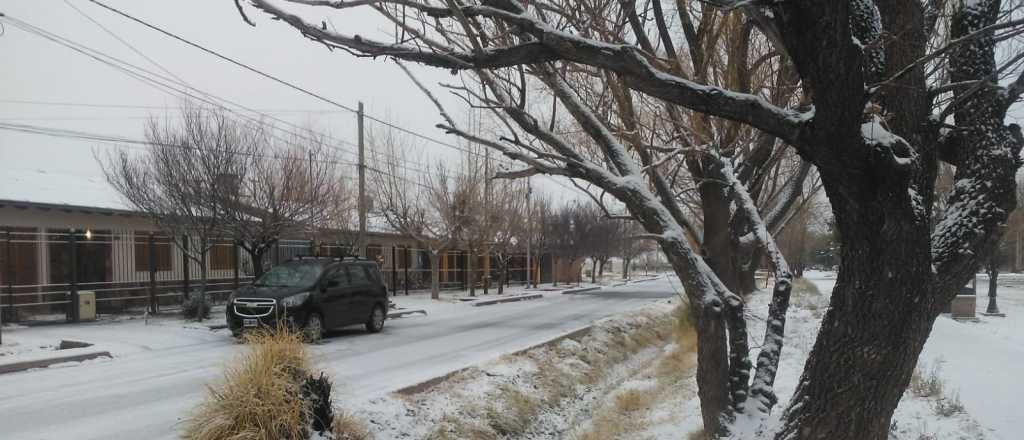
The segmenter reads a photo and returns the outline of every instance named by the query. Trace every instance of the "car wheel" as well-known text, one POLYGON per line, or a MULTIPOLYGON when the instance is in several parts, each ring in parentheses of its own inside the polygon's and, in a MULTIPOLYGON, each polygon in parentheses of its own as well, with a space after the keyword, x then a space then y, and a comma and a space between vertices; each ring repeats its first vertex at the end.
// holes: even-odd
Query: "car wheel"
POLYGON ((321 313, 313 312, 308 317, 302 330, 305 341, 311 343, 316 343, 320 341, 324 334, 325 330, 321 313))
POLYGON ((371 313, 369 320, 366 324, 366 328, 368 332, 373 333, 379 332, 383 329, 384 323, 386 316, 382 307, 378 305, 376 305, 371 313))

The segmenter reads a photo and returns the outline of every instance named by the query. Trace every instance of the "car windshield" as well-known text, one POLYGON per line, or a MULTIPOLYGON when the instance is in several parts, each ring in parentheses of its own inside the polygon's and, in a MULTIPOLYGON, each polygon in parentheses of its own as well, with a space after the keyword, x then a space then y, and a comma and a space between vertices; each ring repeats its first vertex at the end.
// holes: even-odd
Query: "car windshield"
POLYGON ((317 280, 323 271, 323 267, 319 265, 305 264, 285 264, 273 268, 258 279, 253 285, 258 286, 283 287, 303 287, 313 285, 317 280))

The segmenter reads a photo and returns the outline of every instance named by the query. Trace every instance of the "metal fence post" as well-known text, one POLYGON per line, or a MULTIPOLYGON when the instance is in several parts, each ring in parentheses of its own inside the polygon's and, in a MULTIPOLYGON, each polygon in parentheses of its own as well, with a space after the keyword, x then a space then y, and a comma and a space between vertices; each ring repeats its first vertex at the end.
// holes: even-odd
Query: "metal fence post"
POLYGON ((71 304, 70 310, 71 314, 70 318, 74 322, 79 322, 79 316, 78 285, 77 250, 77 229, 71 229, 69 238, 70 250, 70 279, 69 292, 71 304))
POLYGON ((154 235, 151 231, 148 235, 148 242, 147 246, 148 250, 149 285, 149 291, 150 313, 155 315, 158 311, 156 284, 156 275, 157 267, 155 245, 155 239, 154 235))
POLYGON ((7 313, 8 321, 17 321, 17 315, 14 308, 14 267, 12 245, 12 228, 8 227, 6 231, 6 276, 8 291, 8 304, 7 313))
POLYGON ((190 244, 188 236, 183 234, 182 237, 182 247, 183 277, 183 295, 182 300, 187 299, 190 295, 190 264, 188 255, 190 244))
POLYGON ((4 312, 13 315, 13 266, 11 244, 11 229, 9 226, 6 230, 6 240, 5 260, 4 277, 7 282, 8 292, 8 308, 5 310, 0 307, 0 344, 2 344, 2 329, 4 318, 4 312))
POLYGON ((233 243, 233 283, 234 289, 238 289, 240 285, 239 279, 240 263, 240 252, 239 247, 237 243, 233 243))
POLYGON ((280 240, 276 240, 274 246, 273 257, 274 264, 275 266, 280 264, 280 240))
POLYGON ((398 290, 397 281, 397 249, 394 244, 392 247, 392 262, 391 266, 392 278, 392 286, 393 296, 397 296, 397 288, 398 290))
POLYGON ((410 252, 412 252, 411 248, 406 248, 403 253, 405 258, 404 271, 404 285, 405 295, 408 296, 409 294, 409 267, 411 263, 410 252))

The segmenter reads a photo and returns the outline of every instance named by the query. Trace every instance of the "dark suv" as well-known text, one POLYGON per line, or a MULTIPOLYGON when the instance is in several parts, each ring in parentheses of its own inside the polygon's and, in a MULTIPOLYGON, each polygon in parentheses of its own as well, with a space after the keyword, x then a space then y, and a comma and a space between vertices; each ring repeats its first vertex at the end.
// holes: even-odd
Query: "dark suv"
POLYGON ((364 324, 369 332, 379 332, 383 328, 387 307, 387 291, 375 262, 363 259, 347 258, 300 257, 274 267, 248 286, 240 288, 231 295, 226 311, 227 323, 233 334, 238 337, 246 329, 276 326, 279 322, 302 330, 308 340, 317 340, 328 330, 355 324, 364 324))

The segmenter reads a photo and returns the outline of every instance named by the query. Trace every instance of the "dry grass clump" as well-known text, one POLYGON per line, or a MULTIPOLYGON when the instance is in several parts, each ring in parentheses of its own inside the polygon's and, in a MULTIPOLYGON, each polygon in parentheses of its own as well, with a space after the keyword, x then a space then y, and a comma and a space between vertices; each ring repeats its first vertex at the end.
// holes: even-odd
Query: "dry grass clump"
POLYGON ((489 427, 477 425, 464 419, 468 418, 464 417, 446 415, 428 435, 425 440, 498 440, 499 436, 489 427))
POLYGON ((539 413, 541 401, 524 393, 519 389, 512 386, 502 386, 494 397, 494 403, 485 408, 485 416, 488 425, 499 435, 509 437, 525 433, 529 428, 535 416, 539 413))
POLYGON ((672 329, 672 335, 675 345, 673 349, 661 358, 655 370, 658 380, 664 384, 675 383, 686 378, 681 374, 691 371, 696 362, 697 338, 689 308, 681 305, 674 313, 676 317, 672 329))
POLYGON ((945 417, 951 417, 957 414, 965 413, 965 408, 959 398, 959 394, 955 392, 952 396, 944 397, 937 399, 933 407, 935 413, 940 416, 945 417))
POLYGON ((320 425, 338 440, 366 440, 372 437, 364 425, 347 413, 335 413, 330 405, 330 381, 321 374, 319 378, 309 375, 310 364, 301 333, 281 328, 274 331, 246 334, 246 341, 249 346, 247 352, 227 367, 222 383, 210 389, 206 399, 185 422, 183 438, 191 440, 302 440, 310 438, 311 429, 320 425))
POLYGON ((815 284, 807 279, 802 277, 792 279, 792 295, 796 297, 809 295, 814 296, 821 296, 821 292, 815 284))
POLYGON ((644 427, 646 418, 645 414, 650 408, 650 402, 649 395, 653 393, 653 390, 628 389, 618 394, 611 405, 598 412, 587 430, 572 436, 573 440, 602 440, 631 438, 630 434, 641 431, 644 427))
POLYGON ((374 437, 364 422, 346 411, 335 411, 331 431, 334 434, 335 440, 370 440, 374 437))
POLYGON ((238 360, 229 364, 222 385, 210 388, 208 397, 186 422, 184 438, 194 440, 214 440, 243 439, 262 440, 303 439, 306 435, 307 410, 301 397, 301 385, 307 371, 308 357, 300 335, 286 330, 272 332, 258 332, 247 335, 246 340, 250 345, 249 350, 238 360))
POLYGON ((944 380, 940 377, 941 365, 937 363, 929 369, 926 364, 921 363, 914 369, 909 387, 910 390, 915 396, 923 398, 934 397, 941 397, 944 389, 944 380))
POLYGON ((826 305, 825 297, 821 293, 817 286, 812 282, 802 277, 800 278, 794 278, 792 284, 791 301, 794 306, 811 311, 814 316, 820 317, 826 305))

